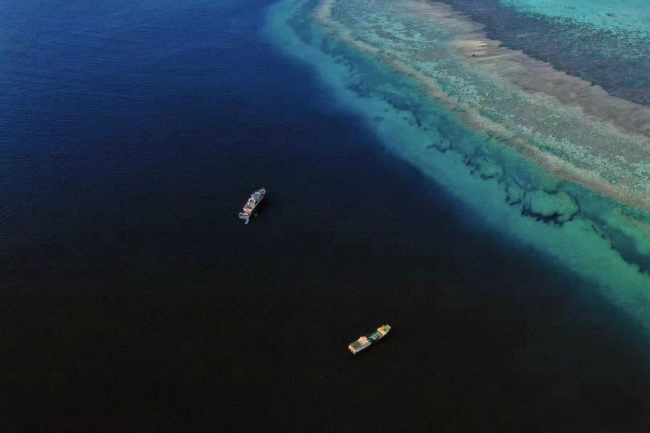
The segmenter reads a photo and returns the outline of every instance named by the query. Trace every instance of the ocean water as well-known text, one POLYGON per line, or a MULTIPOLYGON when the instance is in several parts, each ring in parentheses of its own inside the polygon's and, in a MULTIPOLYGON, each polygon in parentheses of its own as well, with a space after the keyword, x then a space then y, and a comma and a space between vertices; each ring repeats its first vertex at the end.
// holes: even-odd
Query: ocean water
POLYGON ((610 30, 615 33, 622 32, 642 32, 646 37, 649 30, 650 14, 644 1, 638 1, 630 0, 615 2, 600 0, 587 2, 575 1, 568 3, 555 0, 500 0, 503 5, 513 7, 524 14, 535 14, 555 18, 568 20, 610 30))
POLYGON ((444 2, 478 22, 486 25, 485 29, 488 36, 515 50, 521 50, 535 58, 551 64, 555 68, 603 87, 612 95, 647 106, 650 100, 650 84, 646 71, 650 68, 648 50, 648 20, 644 18, 648 12, 644 2, 629 0, 614 2, 597 1, 589 2, 574 0, 570 2, 507 0, 488 0, 480 2, 480 8, 475 2, 466 0, 445 0, 444 2))
MULTIPOLYGON (((538 140, 547 125, 533 123, 535 118, 552 119, 551 134, 538 144, 587 167, 591 165, 587 157, 593 154, 598 140, 608 137, 602 128, 595 134, 570 112, 543 109, 526 114, 521 107, 536 106, 505 86, 494 87, 483 75, 473 76, 449 53, 436 61, 413 61, 410 56, 423 56, 429 46, 446 47, 448 34, 435 28, 433 32, 407 13, 400 15, 405 5, 374 1, 342 4, 333 8, 332 17, 347 26, 345 35, 354 41, 351 48, 329 37, 320 36, 312 21, 310 3, 300 3, 285 25, 278 23, 275 27, 283 46, 290 46, 292 53, 316 66, 325 81, 335 88, 347 107, 355 107, 387 147, 435 180, 448 194, 471 207, 475 216, 504 238, 521 243, 554 260, 558 267, 570 269, 589 281, 592 290, 601 292, 648 329, 648 288, 647 265, 642 252, 645 236, 631 236, 623 242, 619 241, 621 230, 634 231, 631 224, 617 222, 614 216, 629 212, 571 183, 554 179, 493 138, 500 137, 503 142, 513 141, 499 129, 505 126, 515 131, 525 131, 525 139, 538 140), (425 75, 419 82, 403 79, 370 56, 357 54, 364 45, 373 43, 405 64, 421 63, 425 66, 412 68, 402 75, 425 75), (434 77, 444 90, 433 95, 434 100, 443 100, 445 87, 463 101, 461 108, 432 101, 425 87, 433 80, 427 78, 434 77), (483 120, 475 123, 476 130, 472 131, 454 113, 473 110, 478 105, 483 120), (561 145, 555 135, 567 142, 565 133, 570 139, 588 142, 584 148, 561 145), (483 125, 495 118, 499 128, 485 130, 483 125), (292 46, 282 28, 297 40, 292 46), (405 17, 394 24, 388 17, 405 17)), ((294 6, 287 2, 289 14, 294 6)))
MULTIPOLYGON (((401 123, 379 131, 363 112, 383 107, 370 97, 360 101, 363 83, 346 95, 347 76, 319 50, 303 50, 280 5, 269 1, 221 2, 198 1, 70 2, 11 1, 0 4, 3 41, 0 51, 0 346, 5 354, 0 362, 0 431, 26 431, 242 431, 642 431, 648 423, 648 362, 645 330, 581 274, 491 224, 464 198, 449 192, 454 185, 437 181, 385 138, 399 138, 401 123), (388 342, 353 360, 345 348, 352 340, 387 321, 395 328, 388 342), (262 185, 270 191, 258 217, 246 226, 235 216, 250 192, 262 185)), ((338 48, 373 85, 391 82, 404 92, 414 91, 411 84, 357 53, 338 48)), ((452 144, 471 143, 474 136, 442 111, 435 111, 438 128, 452 144)), ((395 93, 394 105, 410 103, 415 99, 395 93)), ((462 166, 443 159, 449 173, 462 166)))

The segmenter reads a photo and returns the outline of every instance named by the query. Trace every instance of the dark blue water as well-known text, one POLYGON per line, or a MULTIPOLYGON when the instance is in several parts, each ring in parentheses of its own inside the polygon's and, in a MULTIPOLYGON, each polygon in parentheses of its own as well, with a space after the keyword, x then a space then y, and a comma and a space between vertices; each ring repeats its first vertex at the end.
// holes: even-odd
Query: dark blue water
POLYGON ((582 283, 519 247, 505 244, 466 214, 464 206, 438 192, 436 185, 385 151, 360 120, 341 109, 313 71, 279 52, 262 32, 268 2, 70 1, 63 3, 11 0, 0 5, 2 41, 0 51, 0 292, 0 381, 1 431, 160 431, 166 427, 188 431, 606 431, 604 424, 622 431, 640 431, 647 422, 649 378, 638 329, 582 283), (353 360, 345 346, 386 321, 396 329, 388 342, 353 360), (263 185, 270 191, 257 219, 246 226, 235 216, 250 192, 263 185))

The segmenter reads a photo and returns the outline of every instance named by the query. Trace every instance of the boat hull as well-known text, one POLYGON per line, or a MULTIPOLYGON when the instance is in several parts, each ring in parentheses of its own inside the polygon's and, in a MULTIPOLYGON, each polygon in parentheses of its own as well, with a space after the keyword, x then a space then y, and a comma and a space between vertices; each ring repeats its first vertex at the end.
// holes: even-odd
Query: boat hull
POLYGON ((361 352, 377 344, 385 339, 389 333, 391 329, 391 325, 383 325, 374 332, 366 336, 362 336, 357 340, 349 345, 348 348, 353 355, 356 355, 361 352))
POLYGON ((261 194, 252 207, 245 206, 244 211, 239 213, 239 218, 245 221, 245 224, 249 224, 250 218, 254 213, 254 212, 258 207, 264 198, 267 190, 263 189, 256 191, 251 197, 251 199, 254 199, 256 194, 261 192, 261 194))

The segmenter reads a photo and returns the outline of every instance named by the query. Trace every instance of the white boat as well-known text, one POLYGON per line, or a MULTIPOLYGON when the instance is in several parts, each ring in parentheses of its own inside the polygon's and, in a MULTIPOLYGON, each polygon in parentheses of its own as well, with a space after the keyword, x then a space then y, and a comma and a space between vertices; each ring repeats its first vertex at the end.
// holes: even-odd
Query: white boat
POLYGON ((266 192, 265 188, 261 188, 252 194, 243 208, 242 212, 239 213, 239 218, 244 219, 246 224, 248 224, 250 218, 253 214, 253 212, 265 196, 266 192))

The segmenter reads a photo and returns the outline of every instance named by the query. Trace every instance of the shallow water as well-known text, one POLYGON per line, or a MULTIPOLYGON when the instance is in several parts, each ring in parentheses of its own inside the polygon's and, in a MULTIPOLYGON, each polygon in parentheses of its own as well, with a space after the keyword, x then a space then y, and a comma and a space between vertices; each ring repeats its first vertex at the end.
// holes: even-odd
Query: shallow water
POLYGON ((650 102, 650 84, 647 72, 650 68, 650 62, 646 14, 647 6, 635 0, 612 2, 585 2, 577 0, 562 3, 563 7, 555 7, 560 2, 552 2, 482 0, 479 8, 474 0, 443 0, 475 21, 485 25, 488 37, 500 41, 507 47, 518 50, 551 64, 555 68, 603 87, 611 94, 647 106, 650 102), (613 13, 616 17, 609 17, 606 13, 613 13), (627 12, 634 9, 633 14, 627 12))
POLYGON ((615 34, 619 33, 642 32, 642 36, 647 37, 650 33, 650 12, 645 1, 641 0, 629 0, 612 2, 607 0, 584 1, 578 0, 567 1, 551 0, 500 0, 500 3, 506 6, 515 8, 519 13, 541 15, 546 17, 563 19, 578 23, 613 31, 615 34))
MULTIPOLYGON (((388 148, 417 167, 445 188, 447 192, 469 206, 476 217, 506 238, 521 243, 554 261, 556 266, 569 269, 588 281, 591 288, 600 292, 633 317, 649 331, 648 312, 650 298, 645 232, 633 225, 634 217, 643 220, 645 216, 596 195, 573 183, 554 179, 487 134, 469 130, 446 105, 430 100, 419 84, 408 81, 370 57, 321 36, 323 41, 303 38, 308 44, 287 45, 293 53, 316 66, 325 80, 336 89, 340 100, 350 109, 362 115, 388 148)), ((375 8, 368 8, 365 2, 354 4, 349 2, 331 11, 353 34, 356 28, 365 42, 379 37, 382 50, 405 50, 408 42, 392 49, 389 43, 398 43, 393 35, 381 37, 380 32, 388 34, 390 6, 377 3, 375 8), (368 33, 368 28, 376 28, 374 21, 384 22, 383 29, 368 33), (359 18, 363 9, 372 9, 373 13, 359 18)), ((475 88, 466 81, 448 73, 453 67, 440 66, 455 60, 440 56, 436 64, 444 72, 431 74, 449 88, 446 92, 459 92, 468 106, 482 102, 472 100, 476 90, 463 92, 462 88, 475 88)), ((424 36, 406 36, 419 30, 402 28, 391 23, 403 37, 427 40, 424 36)), ((313 24, 309 18, 297 29, 317 35, 319 30, 309 29, 313 24)), ((524 121, 521 116, 510 121, 516 129, 524 121)), ((281 18, 278 18, 276 34, 282 35, 281 18)), ((412 43, 409 48, 417 53, 420 48, 412 43)), ((310 10, 309 4, 303 4, 303 14, 310 10)), ((567 131, 572 127, 565 118, 567 131)), ((399 17, 397 9, 392 16, 399 17)))

